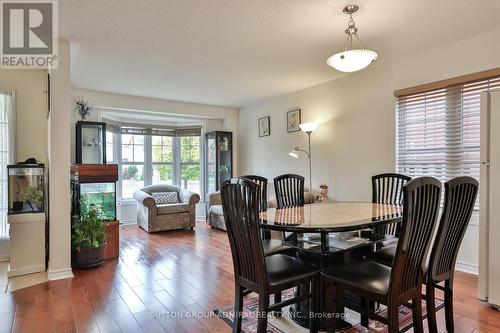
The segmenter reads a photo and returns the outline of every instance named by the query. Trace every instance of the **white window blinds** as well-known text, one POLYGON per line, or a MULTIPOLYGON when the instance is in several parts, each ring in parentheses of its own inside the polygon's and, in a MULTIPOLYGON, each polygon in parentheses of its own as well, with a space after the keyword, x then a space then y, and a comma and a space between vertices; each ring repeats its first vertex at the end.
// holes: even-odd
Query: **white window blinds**
POLYGON ((14 124, 13 117, 12 97, 10 93, 0 92, 0 238, 5 238, 9 237, 9 226, 7 222, 8 201, 7 194, 8 196, 7 183, 7 165, 13 163, 13 133, 12 129, 14 124))
POLYGON ((479 179, 480 151, 480 92, 487 89, 500 88, 500 76, 489 79, 460 84, 438 89, 397 97, 396 106, 396 168, 398 172, 414 177, 423 176, 432 176, 444 181, 459 176, 467 175, 479 179))

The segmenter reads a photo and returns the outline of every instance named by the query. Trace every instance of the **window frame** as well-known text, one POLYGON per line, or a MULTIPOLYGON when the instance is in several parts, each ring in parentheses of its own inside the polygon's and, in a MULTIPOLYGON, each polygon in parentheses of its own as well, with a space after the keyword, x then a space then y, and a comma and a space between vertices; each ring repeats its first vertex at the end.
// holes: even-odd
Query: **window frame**
MULTIPOLYGON (((182 189, 182 166, 197 165, 199 166, 200 173, 199 182, 199 193, 201 196, 203 184, 203 180, 202 175, 203 175, 202 164, 203 157, 202 150, 202 136, 201 133, 199 137, 198 152, 198 163, 194 160, 187 161, 183 162, 181 156, 182 152, 181 139, 185 137, 190 138, 197 136, 177 136, 176 138, 177 142, 176 143, 177 147, 178 159, 179 162, 177 170, 178 170, 178 184, 182 189)), ((191 149, 193 146, 191 144, 191 149)))
MULTIPOLYGON (((175 154, 175 149, 176 151, 175 145, 176 137, 174 136, 156 136, 161 137, 165 137, 172 138, 172 161, 170 162, 154 162, 153 157, 153 146, 159 146, 157 145, 153 145, 153 137, 156 135, 151 135, 151 177, 153 177, 154 171, 154 167, 155 165, 162 166, 171 166, 172 168, 172 185, 176 185, 176 172, 175 159, 176 161, 175 154)), ((163 144, 163 142, 161 146, 165 146, 163 144)), ((152 182, 152 178, 151 178, 151 184, 152 182)))
POLYGON ((203 197, 203 182, 204 178, 203 167, 203 129, 201 129, 199 137, 199 162, 181 162, 180 143, 181 136, 172 136, 173 142, 172 146, 173 152, 173 162, 153 162, 153 149, 152 138, 156 135, 146 134, 142 134, 144 137, 144 162, 124 162, 122 159, 122 134, 120 133, 114 133, 113 149, 115 153, 119 153, 116 160, 119 170, 119 180, 117 186, 117 198, 121 204, 128 205, 134 203, 134 198, 123 198, 123 188, 122 169, 124 165, 142 165, 144 168, 144 186, 152 185, 153 175, 153 169, 155 165, 172 165, 173 169, 173 185, 183 188, 181 181, 181 166, 186 164, 193 165, 199 165, 200 169, 199 182, 199 193, 200 197, 203 197))

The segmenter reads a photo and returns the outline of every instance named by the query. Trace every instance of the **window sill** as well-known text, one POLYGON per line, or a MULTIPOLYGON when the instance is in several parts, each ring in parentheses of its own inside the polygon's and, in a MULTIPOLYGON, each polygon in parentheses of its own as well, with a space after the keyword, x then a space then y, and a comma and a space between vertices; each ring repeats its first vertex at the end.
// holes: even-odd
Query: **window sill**
POLYGON ((118 203, 122 206, 131 206, 136 204, 137 203, 135 199, 131 198, 126 198, 128 199, 123 199, 118 203))

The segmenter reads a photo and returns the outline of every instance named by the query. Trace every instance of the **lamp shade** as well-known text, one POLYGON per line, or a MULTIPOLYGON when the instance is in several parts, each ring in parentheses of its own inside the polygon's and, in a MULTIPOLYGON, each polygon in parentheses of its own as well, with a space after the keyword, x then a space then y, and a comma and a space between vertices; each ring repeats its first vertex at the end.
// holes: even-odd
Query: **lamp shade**
POLYGON ((368 66, 377 59, 378 54, 375 51, 363 49, 355 49, 353 50, 348 50, 343 52, 337 53, 333 55, 327 59, 327 64, 332 67, 339 71, 346 72, 354 72, 362 69, 368 66))
POLYGON ((304 132, 311 132, 315 131, 318 127, 318 124, 314 122, 306 122, 308 123, 303 123, 299 125, 300 129, 304 132))
POLYGON ((299 157, 297 151, 295 150, 293 150, 289 152, 289 156, 294 157, 292 158, 297 158, 299 157))

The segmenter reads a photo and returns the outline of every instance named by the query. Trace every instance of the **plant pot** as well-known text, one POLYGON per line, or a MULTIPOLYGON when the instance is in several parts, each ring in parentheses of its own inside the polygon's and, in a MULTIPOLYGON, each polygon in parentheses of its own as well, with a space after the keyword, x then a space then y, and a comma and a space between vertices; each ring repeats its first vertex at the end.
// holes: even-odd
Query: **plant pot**
POLYGON ((104 255, 105 243, 100 246, 101 247, 95 248, 80 248, 80 250, 74 250, 74 258, 76 265, 80 268, 89 268, 96 267, 102 264, 104 260, 104 255))

